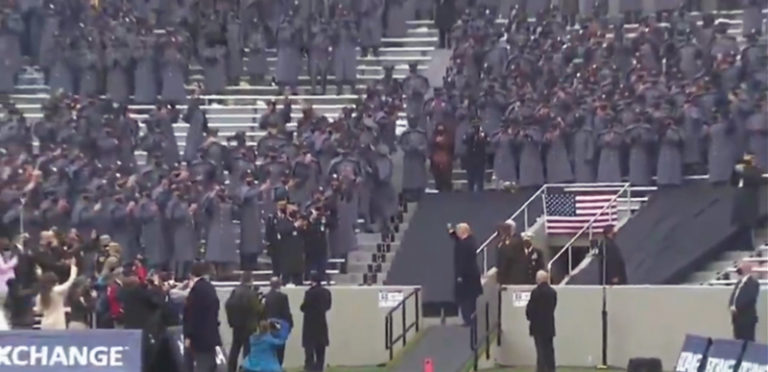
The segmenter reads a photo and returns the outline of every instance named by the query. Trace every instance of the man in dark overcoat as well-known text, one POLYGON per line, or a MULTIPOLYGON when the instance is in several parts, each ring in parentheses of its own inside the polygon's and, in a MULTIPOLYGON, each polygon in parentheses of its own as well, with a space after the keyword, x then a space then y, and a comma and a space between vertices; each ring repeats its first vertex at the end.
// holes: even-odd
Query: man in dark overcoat
POLYGON ((476 300, 482 293, 482 286, 480 280, 480 273, 476 261, 476 251, 478 247, 472 234, 469 225, 465 223, 461 223, 456 226, 455 230, 450 230, 449 233, 454 240, 454 289, 455 301, 459 308, 464 325, 469 325, 476 308, 476 300))
MULTIPOLYGON (((766 212, 760 210, 761 202, 760 194, 761 186, 766 183, 762 176, 763 170, 758 167, 754 164, 754 155, 748 154, 743 157, 741 164, 736 165, 733 180, 737 189, 735 196, 732 212, 732 224, 741 229, 749 232, 752 243, 748 249, 753 249, 754 245, 754 233, 753 229, 761 214, 766 212)), ((761 201, 765 204, 765 198, 761 201)))
POLYGON ((323 371, 325 364, 325 349, 329 345, 328 326, 326 319, 326 313, 331 309, 332 301, 331 292, 322 286, 322 277, 317 273, 312 273, 311 286, 306 292, 300 308, 304 315, 302 333, 302 345, 305 350, 305 365, 304 367, 306 371, 323 371))
POLYGON ((529 301, 526 307, 526 316, 529 322, 529 333, 534 339, 537 356, 536 372, 555 372, 555 359, 553 341, 555 334, 555 322, 554 315, 557 303, 557 292, 549 285, 549 276, 547 272, 543 271, 539 271, 536 275, 537 286, 531 292, 529 301))

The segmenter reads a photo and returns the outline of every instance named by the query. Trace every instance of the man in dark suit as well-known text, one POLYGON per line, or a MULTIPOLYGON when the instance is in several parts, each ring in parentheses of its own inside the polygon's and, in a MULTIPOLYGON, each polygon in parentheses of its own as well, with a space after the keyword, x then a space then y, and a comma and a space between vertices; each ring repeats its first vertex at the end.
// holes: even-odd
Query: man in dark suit
POLYGON ((228 372, 236 372, 241 350, 243 356, 247 356, 250 351, 249 336, 258 331, 258 325, 260 321, 264 320, 264 312, 258 288, 253 284, 251 271, 243 271, 240 285, 233 289, 229 297, 225 303, 225 308, 228 322, 232 330, 232 342, 228 357, 228 372))
POLYGON ((523 247, 525 254, 525 266, 526 282, 523 284, 536 284, 536 274, 541 270, 545 270, 546 264, 544 260, 544 256, 542 250, 534 246, 532 242, 532 236, 528 233, 524 233, 522 238, 523 240, 523 247))
POLYGON ((219 326, 218 317, 220 304, 214 286, 204 278, 208 271, 208 265, 202 262, 195 262, 191 268, 190 275, 193 283, 185 303, 183 322, 183 330, 186 352, 190 353, 194 362, 194 372, 216 372, 216 347, 222 345, 218 327, 219 326))
POLYGON ((551 372, 555 371, 555 358, 553 342, 555 335, 555 324, 554 315, 557 303, 557 292, 549 285, 549 276, 547 272, 542 270, 536 273, 536 279, 537 285, 531 293, 529 301, 526 308, 526 316, 530 324, 529 329, 529 333, 534 339, 537 355, 537 365, 536 372, 551 372))
POLYGON ((449 233, 454 239, 455 243, 454 248, 454 268, 455 286, 454 290, 455 300, 460 310, 464 325, 469 325, 476 308, 476 299, 482 292, 482 285, 480 281, 480 273, 476 261, 476 254, 477 246, 468 224, 461 223, 456 226, 455 230, 450 230, 449 233))
POLYGON ((615 241, 616 233, 613 225, 606 225, 603 230, 604 239, 601 245, 601 253, 605 261, 604 263, 601 261, 605 268, 604 279, 605 283, 600 284, 615 285, 623 285, 627 284, 627 274, 624 260, 620 249, 615 241))
POLYGON ((750 263, 745 261, 741 263, 738 271, 742 277, 737 283, 730 297, 729 304, 731 313, 734 336, 735 339, 751 341, 755 341, 755 328, 758 321, 756 305, 760 286, 758 280, 751 276, 752 267, 750 263))
MULTIPOLYGON (((288 297, 287 295, 281 292, 281 280, 277 277, 272 277, 270 281, 270 291, 265 296, 264 305, 266 318, 269 319, 275 318, 285 320, 293 329, 293 320, 288 297)), ((277 357, 280 364, 282 366, 284 358, 285 345, 282 345, 277 348, 277 357)))
POLYGON ((746 154, 740 163, 735 166, 734 176, 732 180, 733 185, 738 188, 734 198, 731 221, 733 225, 744 231, 748 232, 751 240, 748 249, 753 249, 755 245, 754 230, 762 212, 759 207, 766 202, 760 200, 760 189, 765 180, 762 177, 763 171, 755 163, 754 155, 750 154, 746 154))
POLYGON ((521 236, 516 230, 516 223, 513 221, 507 221, 500 226, 498 232, 497 269, 497 280, 501 285, 520 284, 526 284, 526 270, 523 269, 525 262, 523 241, 521 236))
POLYGON ((322 286, 322 276, 318 273, 311 273, 311 286, 305 293, 304 299, 300 308, 304 315, 302 334, 302 345, 305 350, 305 370, 310 372, 323 371, 325 363, 325 349, 329 344, 328 327, 325 314, 331 307, 331 292, 322 286))

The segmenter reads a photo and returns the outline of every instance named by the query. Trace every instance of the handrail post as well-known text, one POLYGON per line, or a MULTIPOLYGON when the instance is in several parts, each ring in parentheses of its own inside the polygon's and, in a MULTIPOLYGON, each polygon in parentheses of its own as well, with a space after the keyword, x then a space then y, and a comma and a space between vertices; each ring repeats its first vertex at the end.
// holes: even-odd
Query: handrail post
POLYGON ((402 331, 403 333, 402 342, 404 348, 406 345, 407 339, 406 341, 407 335, 407 331, 406 312, 407 306, 403 305, 402 308, 401 315, 402 313, 402 331))
POLYGON ((524 212, 524 226, 525 228, 523 232, 527 231, 529 227, 528 214, 528 208, 526 205, 524 208, 523 214, 524 212))
POLYGON ((415 312, 415 330, 417 334, 419 331, 419 327, 420 319, 419 317, 420 313, 419 304, 420 306, 419 299, 419 290, 417 287, 415 294, 415 304, 414 308, 415 312))
POLYGON ((501 345, 502 322, 502 292, 505 288, 503 286, 499 286, 498 292, 497 294, 498 298, 497 307, 497 325, 498 329, 497 334, 497 346, 500 347, 501 345))
POLYGON ((476 372, 478 363, 477 332, 477 313, 476 310, 471 319, 470 332, 470 343, 471 349, 473 356, 473 366, 476 372))
POLYGON ((547 217, 546 199, 547 193, 546 184, 544 187, 543 185, 543 190, 541 195, 540 197, 542 201, 542 214, 544 217, 544 226, 545 234, 548 234, 548 224, 546 223, 547 217))
POLYGON ((483 275, 485 275, 488 271, 488 250, 487 245, 483 250, 483 275))
POLYGON ((385 350, 389 350, 389 316, 385 316, 385 350))
POLYGON ((486 356, 486 360, 490 360, 490 318, 489 320, 490 314, 489 310, 490 304, 486 300, 485 307, 485 334, 486 356))
POLYGON ((392 360, 394 356, 394 344, 393 346, 394 340, 394 336, 393 332, 394 332, 393 324, 394 320, 390 314, 389 329, 389 333, 392 338, 390 340, 390 360, 392 360))

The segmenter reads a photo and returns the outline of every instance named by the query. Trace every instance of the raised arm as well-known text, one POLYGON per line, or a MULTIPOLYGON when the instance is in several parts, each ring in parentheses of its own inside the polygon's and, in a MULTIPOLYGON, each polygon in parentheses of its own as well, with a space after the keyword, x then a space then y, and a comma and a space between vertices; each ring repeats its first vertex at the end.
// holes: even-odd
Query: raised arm
POLYGON ((70 267, 70 273, 69 277, 65 283, 57 285, 53 289, 54 292, 64 292, 68 291, 70 287, 73 283, 78 274, 78 270, 74 259, 72 259, 70 267))

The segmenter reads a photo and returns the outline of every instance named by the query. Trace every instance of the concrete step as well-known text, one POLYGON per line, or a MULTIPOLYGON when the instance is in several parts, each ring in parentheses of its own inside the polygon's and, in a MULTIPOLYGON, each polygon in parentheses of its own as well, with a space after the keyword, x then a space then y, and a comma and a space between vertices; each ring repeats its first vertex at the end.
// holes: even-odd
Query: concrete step
POLYGON ((351 263, 351 262, 347 264, 347 273, 385 273, 389 271, 391 263, 351 263))
POLYGON ((715 280, 717 276, 717 272, 711 271, 699 271, 694 273, 688 278, 687 282, 690 283, 703 284, 711 280, 715 280))
POLYGON ((706 265, 703 269, 704 271, 717 272, 722 272, 732 266, 736 265, 736 262, 729 260, 717 260, 706 265))
POLYGON ((386 279, 386 273, 379 273, 370 275, 365 273, 347 273, 333 276, 333 281, 338 285, 354 285, 377 284, 383 284, 386 279), (365 281, 368 280, 368 283, 365 281))
POLYGON ((723 261, 728 261, 735 262, 740 260, 750 255, 754 251, 728 251, 721 254, 718 258, 718 260, 723 261))
POLYGON ((379 259, 379 257, 383 258, 383 262, 391 262, 394 258, 396 252, 385 253, 379 254, 366 251, 359 250, 350 252, 347 257, 347 263, 350 264, 354 263, 358 264, 362 264, 375 263, 374 258, 379 259))

